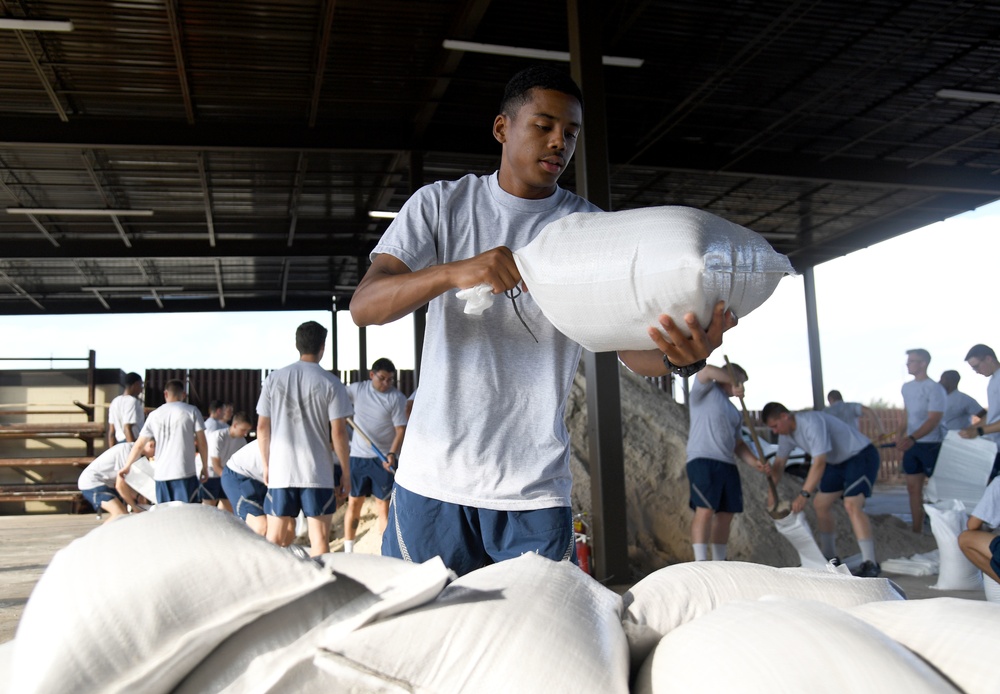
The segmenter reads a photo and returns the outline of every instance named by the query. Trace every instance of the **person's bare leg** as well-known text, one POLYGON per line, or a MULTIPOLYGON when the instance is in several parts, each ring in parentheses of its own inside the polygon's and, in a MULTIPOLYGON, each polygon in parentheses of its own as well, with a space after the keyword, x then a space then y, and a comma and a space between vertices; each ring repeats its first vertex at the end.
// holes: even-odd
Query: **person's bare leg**
POLYGON ((989 532, 977 530, 966 530, 959 535, 958 542, 960 548, 968 559, 987 576, 1000 583, 1000 578, 990 565, 992 554, 990 550, 990 544, 996 536, 989 532))
POLYGON ((387 526, 388 520, 388 514, 390 502, 388 498, 384 500, 376 499, 376 510, 377 514, 376 531, 381 535, 387 526))
POLYGON ((255 533, 262 536, 266 536, 268 524, 267 521, 267 516, 263 515, 258 515, 256 516, 248 514, 246 517, 246 524, 255 533))
POLYGON ((693 549, 696 561, 707 560, 708 541, 711 533, 712 521, 714 510, 709 508, 699 507, 694 508, 694 515, 691 522, 691 534, 693 549))
POLYGON ((307 517, 308 533, 310 540, 310 556, 318 556, 329 552, 329 537, 332 524, 332 514, 315 517, 307 517))
POLYGON ((348 496, 347 509, 345 513, 344 524, 345 541, 354 541, 359 523, 361 510, 364 501, 363 497, 348 496))
POLYGON ((734 514, 730 512, 716 512, 712 520, 711 533, 711 542, 714 544, 727 544, 730 531, 731 524, 734 514))
POLYGON ((266 538, 271 542, 282 547, 286 547, 294 541, 295 537, 295 518, 286 516, 276 516, 268 515, 266 522, 266 538))
POLYGON ((906 474, 906 481, 912 519, 912 524, 911 528, 914 533, 921 533, 923 530, 924 518, 925 513, 923 507, 923 490, 926 477, 923 473, 906 474))
POLYGON ((863 494, 853 496, 845 497, 844 502, 845 508, 851 522, 853 531, 855 536, 858 541, 867 540, 872 538, 872 532, 870 520, 864 509, 866 499, 863 494))
POLYGON ((127 515, 127 511, 121 501, 117 499, 110 499, 101 503, 101 509, 109 514, 109 517, 103 522, 106 522, 122 516, 127 515))
POLYGON ((817 516, 817 530, 821 533, 831 533, 835 532, 835 523, 832 512, 832 508, 835 502, 839 497, 841 493, 824 493, 820 492, 815 495, 813 506, 817 516))

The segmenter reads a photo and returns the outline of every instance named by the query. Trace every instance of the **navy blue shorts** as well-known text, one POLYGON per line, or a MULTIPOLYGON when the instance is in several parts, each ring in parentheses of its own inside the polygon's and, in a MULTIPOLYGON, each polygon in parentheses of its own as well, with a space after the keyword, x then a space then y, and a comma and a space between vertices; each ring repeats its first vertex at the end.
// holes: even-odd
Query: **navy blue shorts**
POLYGON ((743 511, 743 503, 741 481, 736 465, 706 458, 697 458, 687 462, 686 469, 690 487, 689 507, 693 509, 700 507, 712 509, 716 512, 739 513, 743 511))
POLYGON ((351 497, 366 497, 371 495, 381 500, 388 500, 391 495, 394 479, 394 475, 386 470, 378 458, 362 458, 351 456, 350 461, 350 467, 351 497))
POLYGON ((265 515, 283 517, 297 517, 301 510, 306 517, 318 517, 333 514, 336 508, 335 503, 334 492, 333 488, 271 488, 267 491, 263 508, 265 515))
POLYGON ((827 463, 818 490, 823 493, 843 492, 842 496, 847 497, 863 494, 867 498, 871 497, 873 486, 876 480, 880 466, 880 459, 877 449, 871 443, 857 454, 842 463, 834 465, 827 463))
POLYGON ((115 490, 105 485, 85 490, 81 490, 83 497, 91 504, 95 511, 100 511, 102 502, 111 501, 116 499, 121 500, 121 498, 115 490))
POLYGON ((156 503, 165 503, 171 501, 179 501, 191 503, 196 503, 198 499, 199 479, 195 476, 185 478, 162 481, 155 481, 156 503))
POLYGON ((257 516, 266 515, 263 507, 268 488, 262 482, 247 476, 242 475, 226 467, 221 478, 222 487, 233 508, 234 513, 244 521, 248 516, 257 516))
POLYGON ((1000 534, 990 542, 989 548, 992 555, 990 562, 990 566, 996 575, 1000 576, 1000 534))
POLYGON ((556 561, 576 561, 571 508, 559 507, 525 511, 497 511, 448 503, 424 497, 394 485, 391 497, 388 524, 382 538, 381 555, 421 563, 439 555, 446 565, 458 574, 463 575, 484 566, 532 552, 556 561))
POLYGON ((904 453, 902 463, 905 474, 923 474, 931 478, 941 446, 941 442, 917 442, 904 453))
POLYGON ((224 491, 222 485, 221 478, 211 477, 200 483, 198 491, 198 501, 218 501, 224 498, 224 491))

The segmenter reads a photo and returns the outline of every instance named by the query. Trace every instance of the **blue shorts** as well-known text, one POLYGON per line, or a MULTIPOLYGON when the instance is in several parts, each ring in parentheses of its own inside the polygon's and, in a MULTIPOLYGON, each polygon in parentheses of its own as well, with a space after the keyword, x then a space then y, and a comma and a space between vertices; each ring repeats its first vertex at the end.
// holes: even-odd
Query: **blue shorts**
POLYGON ((171 501, 179 501, 193 503, 198 502, 199 479, 195 476, 163 481, 159 480, 155 482, 156 503, 165 503, 171 501))
POLYGON ((289 488, 269 488, 266 494, 263 508, 265 515, 281 517, 297 517, 301 510, 306 517, 318 517, 333 514, 336 508, 333 488, 303 488, 291 487, 289 488))
POLYGON ((111 501, 116 499, 121 500, 121 498, 115 490, 105 485, 85 490, 81 490, 83 497, 91 504, 95 511, 101 511, 101 504, 106 501, 111 501))
POLYGON ((989 548, 992 555, 990 562, 990 566, 995 573, 1000 577, 1000 534, 991 541, 989 548))
POLYGON ((395 485, 392 492, 387 529, 383 532, 381 554, 420 563, 439 555, 448 567, 461 576, 487 565, 529 553, 535 553, 555 561, 576 561, 571 508, 559 507, 525 511, 498 511, 454 504, 427 498, 395 485))
POLYGON ((198 501, 218 501, 225 498, 221 480, 221 478, 215 477, 211 477, 200 483, 198 491, 198 501))
POLYGON ((839 464, 827 464, 819 485, 819 491, 823 493, 843 492, 842 496, 847 497, 863 494, 867 498, 871 497, 873 486, 876 480, 880 466, 880 459, 877 449, 870 443, 856 455, 839 464))
POLYGON ((905 474, 923 474, 931 478, 941 446, 941 442, 917 442, 904 453, 902 463, 905 474))
POLYGON ((221 478, 222 487, 233 508, 234 513, 244 521, 248 516, 258 516, 265 515, 263 506, 267 492, 267 486, 257 480, 240 474, 226 467, 221 478))
POLYGON ((394 475, 386 470, 378 458, 361 458, 351 456, 350 461, 350 467, 351 497, 366 497, 371 495, 381 500, 388 500, 391 496, 394 480, 394 475))
POLYGON ((686 469, 690 487, 689 507, 693 509, 700 507, 712 509, 716 512, 739 513, 743 511, 743 503, 741 481, 736 465, 707 458, 697 458, 687 462, 686 469))

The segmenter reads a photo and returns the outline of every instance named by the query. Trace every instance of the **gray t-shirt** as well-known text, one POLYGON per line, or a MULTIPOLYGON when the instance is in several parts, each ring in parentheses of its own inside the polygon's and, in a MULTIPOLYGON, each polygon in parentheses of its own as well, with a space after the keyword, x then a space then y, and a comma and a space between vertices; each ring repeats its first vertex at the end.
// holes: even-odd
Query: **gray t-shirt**
POLYGON ((828 405, 823 411, 852 426, 858 429, 858 422, 863 413, 862 407, 861 403, 840 401, 828 405))
MULTIPOLYGON (((516 298, 519 311, 538 340, 537 344, 515 314, 510 299, 501 296, 480 316, 464 314, 464 303, 450 290, 429 302, 420 378, 420 406, 413 409, 400 457, 402 462, 394 480, 409 491, 445 502, 504 511, 570 506, 569 438, 564 421, 565 406, 582 348, 558 332, 540 311, 530 291, 516 298)), ((483 177, 468 175, 454 182, 439 182, 421 188, 409 199, 373 251, 372 257, 385 253, 402 261, 411 271, 469 258, 498 246, 506 246, 515 252, 536 237, 546 225, 571 213, 599 211, 591 203, 563 189, 541 200, 518 198, 501 189, 495 174, 483 177)))
POLYGON ((255 440, 244 446, 232 454, 226 463, 226 466, 235 472, 246 477, 249 477, 263 483, 263 462, 260 453, 259 442, 255 440))
POLYGON ((167 402, 151 412, 144 425, 140 435, 153 439, 156 443, 154 463, 154 480, 165 481, 195 476, 201 472, 195 467, 195 432, 204 430, 204 421, 200 412, 196 407, 181 401, 167 402))
POLYGON ((134 443, 130 442, 123 442, 109 448, 92 461, 81 473, 78 479, 78 488, 83 491, 103 486, 114 488, 118 471, 123 469, 134 443))
POLYGON ((113 399, 110 403, 108 413, 109 423, 114 425, 114 431, 117 443, 125 442, 126 438, 124 424, 131 424, 133 433, 137 437, 144 424, 145 418, 144 410, 142 401, 135 397, 127 394, 122 394, 113 399))
POLYGON ((264 384, 256 407, 258 415, 271 418, 268 481, 271 488, 333 488, 335 459, 331 444, 330 421, 352 415, 353 411, 346 389, 338 377, 324 369, 317 363, 301 360, 270 373, 264 384))
POLYGON ((690 420, 688 440, 686 449, 688 462, 697 458, 706 458, 735 465, 734 453, 739 438, 742 421, 740 413, 714 380, 704 384, 696 377, 690 390, 690 420))
MULTIPOLYGON (((946 391, 939 383, 930 379, 912 380, 903 385, 901 391, 907 415, 907 435, 913 434, 927 419, 930 413, 935 412, 944 413, 946 404, 946 391)), ((931 432, 917 440, 921 442, 942 442, 944 429, 943 425, 934 428, 931 432)))
MULTIPOLYGON (((407 425, 406 410, 406 397, 395 387, 383 393, 375 389, 371 381, 365 380, 348 385, 347 390, 354 407, 354 421, 374 443, 383 454, 387 455, 395 438, 395 427, 407 425)), ((377 455, 368 442, 355 431, 351 440, 350 456, 362 458, 377 458, 377 455)))
POLYGON ((946 403, 942 423, 947 430, 956 430, 966 428, 971 425, 971 416, 979 413, 983 409, 974 398, 965 393, 956 390, 946 394, 946 403))
MULTIPOLYGON (((218 457, 223 468, 231 456, 246 445, 246 438, 230 436, 230 427, 227 427, 206 433, 208 452, 209 458, 218 457)), ((208 465, 208 477, 218 477, 210 459, 208 465)))
MULTIPOLYGON (((986 423, 991 424, 1000 419, 1000 369, 990 377, 987 387, 987 410, 986 423)), ((988 434, 984 437, 1000 446, 1000 433, 988 434)))
POLYGON ((787 459, 793 449, 797 446, 813 457, 826 454, 826 463, 833 465, 841 464, 857 454, 871 443, 858 429, 825 412, 804 411, 795 414, 796 429, 791 434, 779 436, 776 458, 787 459))

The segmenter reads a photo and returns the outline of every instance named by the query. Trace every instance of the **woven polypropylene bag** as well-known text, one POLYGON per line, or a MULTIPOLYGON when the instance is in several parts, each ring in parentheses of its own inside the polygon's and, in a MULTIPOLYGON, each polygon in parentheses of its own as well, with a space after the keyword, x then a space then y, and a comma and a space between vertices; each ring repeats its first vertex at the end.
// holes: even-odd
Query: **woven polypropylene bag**
POLYGON ((574 213, 547 225, 531 243, 515 252, 515 261, 529 292, 549 321, 561 332, 593 352, 653 348, 647 329, 657 325, 660 314, 671 315, 684 331, 682 315, 693 311, 703 327, 709 325, 714 304, 721 299, 739 317, 745 316, 770 297, 782 277, 794 272, 787 257, 776 252, 761 235, 707 212, 687 207, 665 206, 616 212, 574 213))

